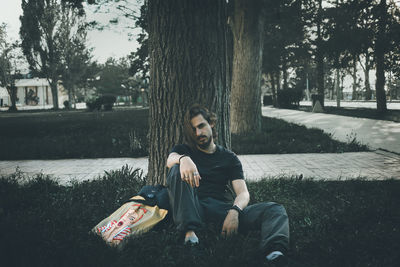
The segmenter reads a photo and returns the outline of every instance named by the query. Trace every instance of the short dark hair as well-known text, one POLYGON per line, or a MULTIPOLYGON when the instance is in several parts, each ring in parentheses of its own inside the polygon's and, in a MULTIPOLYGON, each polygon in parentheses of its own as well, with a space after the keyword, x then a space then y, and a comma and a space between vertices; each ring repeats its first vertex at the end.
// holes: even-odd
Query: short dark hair
POLYGON ((213 139, 215 140, 217 137, 216 127, 217 117, 215 113, 211 112, 205 107, 198 104, 193 104, 187 111, 184 117, 184 136, 188 144, 194 147, 195 146, 195 142, 194 140, 196 139, 195 135, 193 131, 193 127, 191 123, 192 118, 193 118, 199 115, 202 115, 205 120, 211 125, 213 125, 212 130, 213 139))

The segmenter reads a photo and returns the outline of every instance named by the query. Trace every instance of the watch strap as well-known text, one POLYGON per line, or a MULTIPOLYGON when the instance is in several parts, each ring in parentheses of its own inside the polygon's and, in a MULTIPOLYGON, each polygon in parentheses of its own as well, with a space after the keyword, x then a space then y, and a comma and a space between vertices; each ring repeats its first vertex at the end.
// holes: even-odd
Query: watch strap
POLYGON ((242 214, 243 210, 239 207, 237 205, 233 205, 230 209, 236 210, 239 214, 240 216, 242 214))

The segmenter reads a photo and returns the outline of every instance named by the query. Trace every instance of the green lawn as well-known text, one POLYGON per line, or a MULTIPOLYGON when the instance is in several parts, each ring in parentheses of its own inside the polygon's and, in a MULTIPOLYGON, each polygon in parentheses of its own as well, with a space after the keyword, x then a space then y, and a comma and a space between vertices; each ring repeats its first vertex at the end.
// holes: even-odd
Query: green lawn
MULTIPOLYGON (((148 142, 147 138, 148 130, 148 110, 126 109, 121 109, 109 112, 65 111, 38 112, 14 114, 0 113, 0 120, 1 129, 0 134, 0 160, 37 159, 86 158, 111 157, 139 157, 147 155, 148 142)), ((276 119, 263 117, 263 133, 246 136, 232 136, 232 150, 238 154, 309 153, 329 152, 364 151, 368 149, 364 146, 360 146, 356 140, 349 140, 348 144, 332 140, 330 136, 317 129, 309 129, 305 127, 292 124, 276 119)))
MULTIPOLYGON (((194 259, 189 250, 182 245, 182 236, 176 231, 171 223, 166 222, 148 233, 130 240, 125 248, 120 251, 106 246, 100 238, 89 233, 90 229, 136 193, 147 180, 138 172, 126 167, 97 180, 63 186, 46 177, 39 175, 31 179, 23 179, 21 174, 0 178, 0 210, 1 244, 2 266, 220 266, 261 266, 263 261, 254 254, 257 243, 258 232, 253 232, 247 235, 239 235, 226 240, 219 237, 219 228, 209 227, 199 234, 203 256, 194 259)), ((248 183, 252 202, 267 201, 274 201, 282 204, 286 207, 290 221, 291 246, 290 257, 306 266, 331 267, 400 266, 400 180, 376 181, 355 180, 341 181, 324 181, 302 180, 281 177, 273 180, 264 180, 248 183)))

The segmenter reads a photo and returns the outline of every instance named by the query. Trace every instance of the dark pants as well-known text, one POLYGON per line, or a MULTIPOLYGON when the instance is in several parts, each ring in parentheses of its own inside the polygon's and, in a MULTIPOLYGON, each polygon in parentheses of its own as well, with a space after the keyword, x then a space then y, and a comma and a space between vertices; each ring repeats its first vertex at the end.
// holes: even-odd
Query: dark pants
MULTIPOLYGON (((179 165, 176 165, 171 168, 167 177, 167 183, 171 208, 174 222, 177 226, 178 230, 185 232, 189 230, 197 230, 201 228, 205 222, 213 222, 222 225, 225 218, 232 204, 219 200, 210 197, 201 199, 197 198, 196 190, 186 183, 181 180, 179 165)), ((288 249, 289 237, 289 230, 288 217, 286 211, 283 206, 273 202, 264 202, 248 206, 243 211, 239 218, 239 232, 243 233, 250 230, 261 230, 261 237, 260 248, 263 253, 267 253, 274 250, 279 250, 284 252, 288 249)))

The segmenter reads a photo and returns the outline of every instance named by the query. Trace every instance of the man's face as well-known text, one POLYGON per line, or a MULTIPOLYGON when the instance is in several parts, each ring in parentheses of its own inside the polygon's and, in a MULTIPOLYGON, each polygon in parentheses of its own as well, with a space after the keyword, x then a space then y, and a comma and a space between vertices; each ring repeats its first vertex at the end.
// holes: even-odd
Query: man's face
POLYGON ((213 140, 212 133, 212 127, 204 117, 200 114, 191 119, 192 131, 193 129, 196 144, 202 149, 206 149, 210 145, 213 140))

